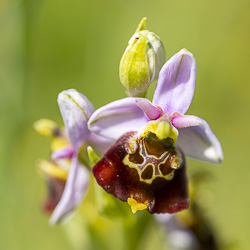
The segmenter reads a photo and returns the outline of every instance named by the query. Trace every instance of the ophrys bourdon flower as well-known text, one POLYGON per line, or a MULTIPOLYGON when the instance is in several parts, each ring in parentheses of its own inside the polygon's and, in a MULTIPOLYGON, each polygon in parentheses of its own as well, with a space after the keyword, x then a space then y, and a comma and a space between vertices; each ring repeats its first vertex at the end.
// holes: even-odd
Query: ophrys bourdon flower
POLYGON ((133 212, 146 208, 150 213, 172 213, 177 212, 188 207, 189 202, 187 189, 185 155, 202 160, 220 164, 223 158, 222 147, 207 122, 196 116, 184 115, 190 106, 194 94, 196 74, 196 63, 192 54, 187 49, 183 49, 164 64, 160 72, 152 103, 144 98, 129 97, 110 103, 94 112, 88 123, 91 131, 107 138, 117 140, 98 163, 93 167, 93 173, 98 183, 108 192, 123 201, 127 201, 131 207, 133 212))
POLYGON ((86 193, 89 182, 89 173, 90 165, 87 153, 87 147, 90 146, 101 153, 105 152, 111 143, 111 140, 104 138, 88 130, 87 121, 94 111, 94 107, 87 97, 74 89, 70 89, 61 92, 58 96, 58 103, 64 123, 65 127, 63 131, 65 131, 64 141, 66 140, 65 144, 52 149, 51 159, 45 163, 41 164, 43 172, 47 171, 51 178, 54 177, 56 169, 56 175, 58 175, 63 167, 61 164, 66 161, 68 162, 67 170, 64 169, 65 174, 64 181, 65 188, 61 192, 59 202, 58 199, 53 203, 52 215, 49 223, 54 224, 64 219, 71 212, 80 205, 86 193))

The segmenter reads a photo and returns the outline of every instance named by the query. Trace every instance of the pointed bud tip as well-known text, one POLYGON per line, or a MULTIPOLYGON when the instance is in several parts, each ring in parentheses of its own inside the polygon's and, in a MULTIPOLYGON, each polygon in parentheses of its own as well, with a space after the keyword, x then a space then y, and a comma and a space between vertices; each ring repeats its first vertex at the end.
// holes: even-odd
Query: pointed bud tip
POLYGON ((139 31, 146 30, 146 23, 147 17, 143 17, 137 27, 136 31, 139 31))

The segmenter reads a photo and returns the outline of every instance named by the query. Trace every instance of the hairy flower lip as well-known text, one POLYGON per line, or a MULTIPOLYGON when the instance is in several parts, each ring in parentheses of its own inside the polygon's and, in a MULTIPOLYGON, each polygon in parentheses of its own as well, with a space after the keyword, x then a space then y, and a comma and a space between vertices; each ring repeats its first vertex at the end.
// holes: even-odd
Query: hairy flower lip
POLYGON ((129 132, 124 135, 110 148, 99 162, 93 167, 92 172, 98 183, 107 192, 112 194, 116 197, 123 201, 127 201, 129 198, 133 198, 136 202, 147 205, 147 210, 151 213, 174 213, 187 208, 189 201, 187 193, 186 169, 185 160, 183 154, 180 152, 182 159, 180 167, 174 171, 174 178, 170 180, 167 180, 161 177, 156 177, 150 184, 140 179, 137 170, 126 165, 124 161, 125 157, 128 153, 126 150, 126 145, 133 136, 137 134, 137 132, 129 132))

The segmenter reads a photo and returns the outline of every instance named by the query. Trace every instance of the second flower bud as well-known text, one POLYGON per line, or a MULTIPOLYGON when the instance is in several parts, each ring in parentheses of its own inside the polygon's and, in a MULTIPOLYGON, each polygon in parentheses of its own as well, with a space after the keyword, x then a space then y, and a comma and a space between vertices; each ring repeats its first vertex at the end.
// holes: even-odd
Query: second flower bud
POLYGON ((152 81, 157 77, 160 70, 165 61, 165 52, 164 47, 160 39, 157 35, 150 31, 146 30, 145 25, 146 18, 143 18, 138 26, 136 31, 129 41, 126 49, 121 59, 120 64, 119 70, 120 80, 126 91, 129 96, 139 96, 141 97, 145 95, 147 89, 152 81))

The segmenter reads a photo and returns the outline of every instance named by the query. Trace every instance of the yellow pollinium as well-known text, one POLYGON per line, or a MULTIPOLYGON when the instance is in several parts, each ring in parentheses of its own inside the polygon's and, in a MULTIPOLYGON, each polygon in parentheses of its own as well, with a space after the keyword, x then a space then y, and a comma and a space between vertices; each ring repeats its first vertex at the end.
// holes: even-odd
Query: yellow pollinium
POLYGON ((43 160, 39 160, 37 164, 40 171, 44 174, 48 176, 63 180, 66 180, 68 175, 68 171, 64 169, 61 168, 55 164, 52 163, 48 161, 43 160))
POLYGON ((135 214, 138 210, 142 210, 147 209, 147 205, 146 204, 137 202, 136 200, 132 198, 128 198, 128 200, 127 201, 131 208, 132 212, 133 213, 135 214))
POLYGON ((67 146, 70 145, 69 142, 64 134, 63 130, 53 121, 48 119, 40 119, 34 123, 34 129, 40 134, 51 138, 51 148, 52 152, 67 146), (62 134, 58 135, 55 135, 53 134, 55 130, 59 129, 62 134))
POLYGON ((37 132, 42 135, 50 137, 53 136, 53 130, 59 127, 57 125, 54 121, 47 119, 41 119, 39 120, 38 121, 34 123, 34 127, 37 132))
POLYGON ((148 132, 152 132, 153 133, 157 136, 160 141, 169 137, 172 138, 175 143, 178 135, 178 132, 176 128, 172 126, 169 122, 162 120, 154 120, 156 121, 152 121, 148 122, 143 131, 143 135, 142 136, 146 135, 148 132))

